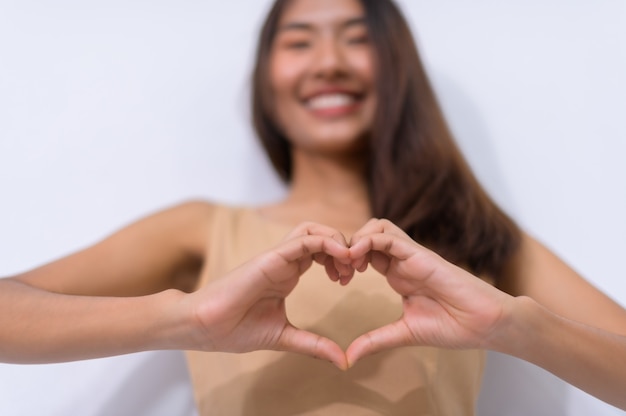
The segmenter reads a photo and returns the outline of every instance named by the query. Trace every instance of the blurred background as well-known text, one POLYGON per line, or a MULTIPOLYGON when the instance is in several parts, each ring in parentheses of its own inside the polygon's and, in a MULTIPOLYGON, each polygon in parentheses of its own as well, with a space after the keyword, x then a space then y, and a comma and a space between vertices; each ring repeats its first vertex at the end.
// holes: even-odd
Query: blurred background
MULTIPOLYGON (((258 30, 270 0, 194 1, 190 0, 82 1, 0 0, 0 276, 7 276, 45 263, 95 242, 139 217, 189 199, 200 198, 235 204, 257 204, 279 199, 284 192, 255 140, 248 119, 249 74, 258 30)), ((492 195, 527 231, 539 238, 595 285, 626 306, 626 274, 623 269, 626 241, 626 5, 623 0, 437 1, 407 0, 399 2, 412 25, 425 62, 456 137, 480 179, 492 195)), ((194 415, 193 403, 182 352, 149 352, 118 357, 65 364, 26 366, 0 365, 0 415, 51 415, 194 415)), ((619 415, 626 414, 567 385, 541 369, 506 356, 490 353, 478 415, 619 415)))

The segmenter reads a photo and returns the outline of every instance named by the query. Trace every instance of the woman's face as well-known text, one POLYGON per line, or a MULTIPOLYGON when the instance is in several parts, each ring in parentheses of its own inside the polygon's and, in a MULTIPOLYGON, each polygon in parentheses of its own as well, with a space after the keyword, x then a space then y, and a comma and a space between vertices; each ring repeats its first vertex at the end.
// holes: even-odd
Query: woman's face
POLYGON ((284 133, 293 145, 301 150, 322 153, 341 153, 364 149, 365 139, 371 128, 376 106, 373 53, 369 41, 363 8, 358 0, 293 0, 286 8, 280 20, 270 57, 270 81, 273 95, 275 116, 284 133))

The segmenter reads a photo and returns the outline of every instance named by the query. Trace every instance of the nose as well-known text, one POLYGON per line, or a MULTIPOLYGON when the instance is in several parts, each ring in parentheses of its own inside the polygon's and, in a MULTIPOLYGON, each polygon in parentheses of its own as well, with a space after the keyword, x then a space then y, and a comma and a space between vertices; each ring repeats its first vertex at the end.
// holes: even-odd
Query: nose
POLYGON ((316 53, 314 56, 313 69, 314 73, 317 77, 332 78, 344 75, 347 70, 347 63, 345 53, 337 40, 331 37, 327 37, 318 43, 316 53))

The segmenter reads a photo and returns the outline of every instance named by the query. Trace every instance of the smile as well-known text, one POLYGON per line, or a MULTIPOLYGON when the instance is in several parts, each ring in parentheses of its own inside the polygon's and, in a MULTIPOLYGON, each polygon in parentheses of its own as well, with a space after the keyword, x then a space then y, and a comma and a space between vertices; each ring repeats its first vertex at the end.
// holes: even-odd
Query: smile
POLYGON ((357 110, 361 102, 361 98, 353 94, 343 93, 328 93, 317 95, 305 101, 305 106, 315 114, 319 116, 328 117, 335 117, 349 114, 357 110))

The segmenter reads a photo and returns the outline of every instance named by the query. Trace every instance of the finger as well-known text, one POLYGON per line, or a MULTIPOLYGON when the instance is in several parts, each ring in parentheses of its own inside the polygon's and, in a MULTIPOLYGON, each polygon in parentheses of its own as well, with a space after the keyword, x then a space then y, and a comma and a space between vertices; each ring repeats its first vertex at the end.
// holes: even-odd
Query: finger
POLYGON ((374 234, 363 237, 355 246, 350 248, 350 254, 352 258, 359 258, 365 255, 369 255, 369 263, 380 273, 387 277, 391 266, 395 271, 394 275, 397 277, 403 277, 416 280, 422 280, 432 275, 437 268, 442 264, 443 259, 431 251, 411 240, 407 240, 390 234, 374 234), (402 267, 398 267, 401 263, 402 267))
POLYGON ((339 281, 340 285, 345 286, 351 281, 354 276, 354 269, 351 269, 351 272, 348 274, 342 274, 339 279, 339 281))
POLYGON ((392 222, 386 219, 382 219, 372 218, 360 229, 352 236, 349 245, 352 246, 356 244, 365 236, 371 234, 389 234, 406 239, 410 237, 401 229, 392 222))
POLYGON ((384 230, 380 221, 378 218, 372 218, 366 222, 363 226, 352 235, 349 242, 349 246, 351 247, 360 241, 363 236, 374 233, 383 233, 384 230))
POLYGON ((285 239, 286 240, 292 239, 298 237, 310 235, 314 235, 330 237, 332 238, 342 245, 348 248, 348 244, 346 240, 344 235, 339 231, 331 227, 324 225, 312 222, 304 222, 296 227, 289 233, 285 239))
MULTIPOLYGON (((352 267, 351 261, 349 257, 348 255, 348 257, 339 259, 334 257, 333 256, 333 261, 336 269, 340 272, 340 275, 345 276, 349 276, 353 275, 354 271, 354 267, 352 267)), ((349 249, 348 252, 349 254, 349 249)))
POLYGON ((345 246, 330 236, 310 235, 304 235, 285 242, 276 248, 274 252, 279 255, 287 262, 294 262, 308 256, 313 256, 319 253, 327 255, 344 262, 349 263, 349 249, 345 246))
POLYGON ((373 251, 368 254, 369 258, 369 262, 375 270, 382 274, 386 276, 389 271, 389 268, 391 264, 392 257, 382 252, 377 251, 373 251))
MULTIPOLYGON (((349 259, 349 249, 330 237, 316 236, 307 235, 287 241, 251 260, 229 273, 229 284, 236 288, 241 297, 241 301, 246 304, 253 302, 263 295, 264 291, 269 288, 274 289, 273 285, 280 285, 297 278, 307 270, 313 260, 313 256, 318 253, 324 253, 331 257, 349 259), (236 281, 231 280, 236 277, 236 281)), ((280 290, 290 290, 287 286, 280 290)))
POLYGON ((330 260, 332 260, 332 257, 331 257, 326 254, 322 252, 320 253, 314 253, 312 257, 315 262, 321 265, 326 265, 326 263, 330 260))
POLYGON ((340 273, 335 266, 335 264, 332 258, 328 256, 326 260, 323 264, 325 268, 326 273, 332 281, 336 282, 340 279, 341 275, 340 273))
POLYGON ((330 277, 332 281, 338 281, 340 277, 351 277, 354 273, 354 269, 350 263, 344 263, 346 262, 345 258, 343 262, 335 258, 324 253, 317 253, 313 255, 314 261, 324 266, 328 276, 330 277))
POLYGON ((401 260, 404 260, 417 253, 427 252, 428 250, 414 242, 413 240, 403 238, 396 235, 383 233, 376 233, 362 236, 359 241, 350 247, 350 256, 354 259, 360 259, 372 251, 378 251, 401 260))
MULTIPOLYGON (((283 283, 298 277, 307 270, 316 255, 319 259, 319 254, 324 254, 331 258, 337 258, 349 263, 349 249, 331 237, 314 235, 305 235, 288 240, 272 250, 265 253, 259 258, 253 262, 255 268, 260 271, 264 279, 255 279, 253 284, 260 284, 259 288, 283 283)), ((330 271, 331 276, 338 280, 340 272, 330 271)))
POLYGON ((358 258, 354 258, 351 249, 352 266, 354 269, 362 273, 366 270, 371 260, 371 252, 367 252, 365 255, 358 258))
POLYGON ((277 347, 278 350, 298 353, 329 361, 335 365, 339 369, 344 370, 348 369, 346 357, 342 349, 333 341, 325 337, 300 329, 288 324, 283 331, 277 347))
POLYGON ((416 345, 414 338, 411 334, 404 321, 399 320, 361 335, 352 342, 346 351, 346 357, 349 368, 353 366, 357 361, 366 356, 397 347, 416 345))

